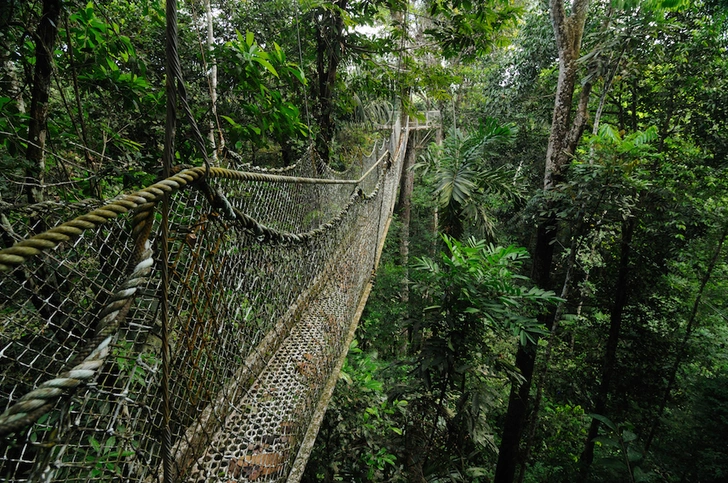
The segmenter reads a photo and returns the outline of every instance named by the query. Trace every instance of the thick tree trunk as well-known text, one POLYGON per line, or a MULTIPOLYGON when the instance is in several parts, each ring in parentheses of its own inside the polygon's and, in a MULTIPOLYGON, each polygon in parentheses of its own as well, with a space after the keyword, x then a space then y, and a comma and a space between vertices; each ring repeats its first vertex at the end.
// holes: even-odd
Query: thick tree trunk
MULTIPOLYGON (((524 379, 520 386, 512 384, 508 405, 494 481, 496 483, 511 483, 514 479, 517 466, 521 460, 519 448, 525 425, 529 396, 534 369, 536 353, 536 347, 532 345, 523 346, 519 344, 516 356, 516 366, 524 379)), ((540 287, 550 287, 550 274, 556 230, 556 218, 552 216, 545 220, 538 226, 537 239, 531 275, 532 280, 540 287)), ((549 312, 538 317, 539 322, 543 324, 550 330, 553 319, 553 313, 549 312)))
MULTIPOLYGON (((328 162, 330 157, 330 150, 329 146, 334 134, 333 111, 333 90, 335 85, 338 67, 342 59, 344 47, 343 37, 344 29, 344 21, 340 13, 328 12, 322 12, 316 26, 317 58, 317 74, 318 78, 317 91, 318 105, 317 114, 320 131, 316 140, 316 148, 323 161, 328 162)), ((346 10, 348 0, 336 0, 335 5, 342 10, 346 10)))
MULTIPOLYGON (((581 41, 590 0, 573 0, 568 18, 562 0, 550 0, 550 13, 559 53, 559 75, 544 175, 544 191, 552 190, 562 177, 562 171, 574 152, 586 125, 588 101, 591 90, 591 84, 583 85, 577 109, 572 118, 572 102, 576 83, 581 41)), ((509 483, 513 481, 520 454, 519 448, 525 425, 529 396, 537 348, 531 345, 525 346, 519 344, 516 356, 516 365, 525 381, 519 386, 514 384, 511 390, 494 482, 499 483, 509 483)), ((550 276, 557 226, 554 214, 549 214, 538 226, 531 273, 533 282, 543 289, 550 289, 550 276)), ((553 320, 553 313, 540 315, 539 320, 550 330, 553 320)), ((551 213, 553 207, 546 205, 543 211, 551 213)))
POLYGON ((576 83, 582 36, 590 0, 573 0, 570 16, 566 16, 562 0, 550 0, 550 13, 559 53, 559 74, 551 129, 547 151, 544 181, 544 189, 548 190, 554 187, 561 178, 563 168, 568 162, 580 139, 586 124, 588 101, 591 90, 590 82, 583 86, 578 105, 572 121, 572 102, 576 83))
MULTIPOLYGON (((613 376, 616 363, 616 357, 624 310, 627 301, 628 289, 628 284, 631 244, 636 223, 635 218, 630 218, 622 223, 620 266, 616 283, 614 304, 610 316, 610 328, 603 363, 601 378, 594 409, 594 414, 605 415, 611 381, 613 376)), ((599 420, 593 418, 588 431, 584 450, 580 458, 580 481, 586 481, 593 458, 594 446, 594 440, 597 436, 600 424, 599 420)))
POLYGON ((29 142, 26 155, 29 165, 26 169, 26 195, 29 203, 37 203, 43 201, 43 189, 45 165, 45 149, 47 133, 48 106, 51 83, 52 69, 52 58, 56 40, 61 8, 61 0, 43 0, 42 7, 42 16, 39 23, 36 37, 35 54, 36 58, 32 91, 28 137, 29 142))

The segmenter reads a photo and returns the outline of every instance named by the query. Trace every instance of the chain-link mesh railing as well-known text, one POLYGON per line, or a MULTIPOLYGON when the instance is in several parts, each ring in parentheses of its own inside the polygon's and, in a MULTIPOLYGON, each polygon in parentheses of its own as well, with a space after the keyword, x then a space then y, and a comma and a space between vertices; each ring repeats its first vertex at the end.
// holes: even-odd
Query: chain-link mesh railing
POLYGON ((0 261, 0 411, 0 481, 162 481, 163 400, 168 400, 171 410, 171 481, 284 481, 293 465, 323 389, 348 345, 350 328, 392 211, 406 142, 397 125, 390 136, 343 174, 331 171, 310 155, 285 172, 211 170, 207 178, 203 167, 180 170, 173 177, 101 207, 71 206, 78 218, 51 228, 57 205, 29 207, 21 211, 0 211, 4 246, 0 261), (161 198, 170 194, 168 261, 170 283, 166 294, 160 281, 161 198), (170 358, 168 394, 163 392, 162 343, 167 339, 170 358), (169 300, 169 334, 162 334, 161 298, 169 300))

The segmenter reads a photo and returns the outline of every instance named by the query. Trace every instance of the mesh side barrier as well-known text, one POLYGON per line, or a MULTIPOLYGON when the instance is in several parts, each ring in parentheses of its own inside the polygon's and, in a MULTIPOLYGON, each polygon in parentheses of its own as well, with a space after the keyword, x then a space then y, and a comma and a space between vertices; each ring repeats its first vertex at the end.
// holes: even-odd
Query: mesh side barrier
MULTIPOLYGON (((375 188, 377 195, 356 206, 347 220, 348 227, 341 232, 342 239, 336 242, 332 256, 318 283, 320 287, 308 302, 297 323, 247 393, 233 403, 233 408, 221 428, 214 436, 205 454, 194 463, 183 481, 199 483, 210 481, 261 482, 285 481, 288 477, 302 441, 308 429, 328 378, 339 376, 332 373, 337 362, 348 348, 348 335, 365 286, 371 276, 381 239, 386 235, 387 221, 393 210, 399 180, 403 150, 395 151, 394 162, 375 188)), ((388 145, 400 146, 398 136, 393 136, 388 145)))
MULTIPOLYGON (((395 133, 347 172, 355 178, 374 168, 358 185, 275 182, 266 180, 239 181, 221 176, 210 178, 208 192, 188 186, 171 194, 169 223, 170 392, 174 480, 272 481, 286 477, 324 382, 344 349, 342 340, 372 269, 377 242, 384 234, 383 221, 389 216, 397 187, 401 155, 376 164, 385 152, 396 152, 399 138, 395 133), (210 201, 210 191, 230 205, 238 217, 210 201), (309 235, 274 240, 265 230, 309 235), (259 225, 243 224, 240 213, 257 221, 259 225)), ((155 204, 137 195, 135 208, 108 220, 86 219, 82 236, 61 243, 0 274, 0 412, 0 481, 162 481, 162 376, 160 304, 160 218, 155 204), (5 421, 37 411, 34 423, 10 430, 1 430, 5 421), (24 412, 7 415, 22 403, 24 412), (44 394, 28 401, 26 394, 44 394)), ((2 214, 5 246, 51 227, 52 211, 40 208, 2 214)), ((284 175, 347 180, 304 159, 300 166, 286 171, 284 175)), ((84 213, 89 207, 81 204, 72 215, 84 213)))

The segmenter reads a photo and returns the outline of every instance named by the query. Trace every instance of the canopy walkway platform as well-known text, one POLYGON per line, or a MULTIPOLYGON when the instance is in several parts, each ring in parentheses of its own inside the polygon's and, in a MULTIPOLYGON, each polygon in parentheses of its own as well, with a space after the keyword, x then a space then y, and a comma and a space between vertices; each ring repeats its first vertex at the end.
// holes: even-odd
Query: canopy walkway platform
POLYGON ((0 481, 247 482, 299 481, 367 297, 393 211, 410 128, 396 123, 368 155, 360 158, 344 173, 332 171, 311 154, 287 170, 199 168, 180 169, 170 178, 101 206, 48 204, 0 214, 6 248, 0 251, 0 448, 0 481), (64 212, 69 222, 54 224, 64 212))

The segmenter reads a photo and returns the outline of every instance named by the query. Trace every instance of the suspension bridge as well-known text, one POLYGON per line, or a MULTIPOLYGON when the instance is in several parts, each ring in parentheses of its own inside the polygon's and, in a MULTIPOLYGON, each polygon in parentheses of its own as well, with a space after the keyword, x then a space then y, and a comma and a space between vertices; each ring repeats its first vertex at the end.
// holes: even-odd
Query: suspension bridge
POLYGON ((332 171, 311 153, 293 167, 272 171, 249 166, 244 170, 189 168, 140 191, 117 198, 103 206, 72 205, 70 220, 48 229, 44 223, 59 206, 56 202, 0 214, 8 248, 0 251, 0 447, 0 479, 7 481, 183 481, 192 482, 299 481, 369 292, 394 207, 409 130, 398 120, 367 156, 361 156, 344 173, 332 171))

